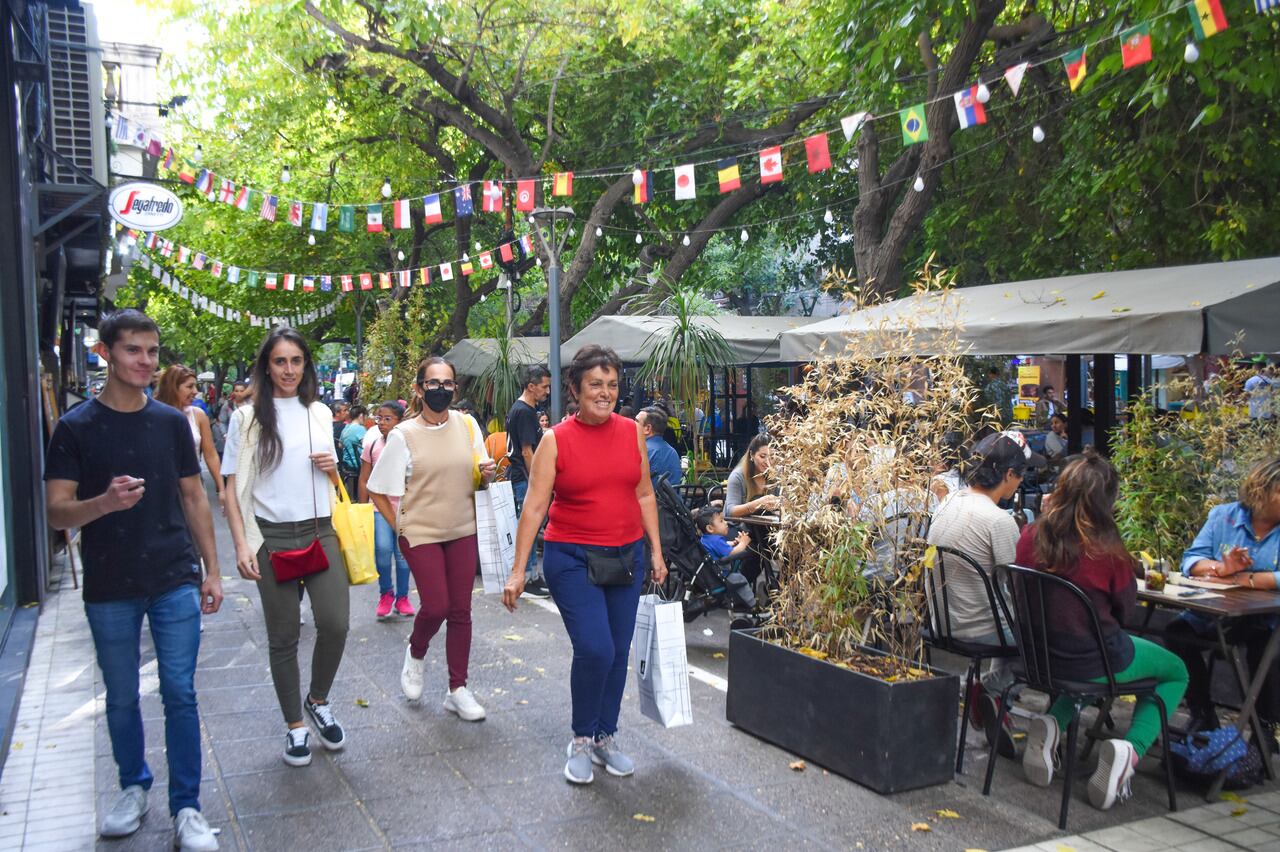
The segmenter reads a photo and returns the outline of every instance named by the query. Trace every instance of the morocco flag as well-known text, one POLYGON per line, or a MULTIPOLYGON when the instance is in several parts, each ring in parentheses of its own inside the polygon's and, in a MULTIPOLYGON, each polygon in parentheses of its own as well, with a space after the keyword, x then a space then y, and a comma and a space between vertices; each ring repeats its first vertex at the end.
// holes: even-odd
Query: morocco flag
POLYGON ((1121 43, 1122 65, 1126 69, 1152 61, 1152 48, 1149 23, 1145 22, 1121 33, 1121 43))
POLYGON ((804 139, 809 172, 816 173, 831 168, 827 133, 820 133, 804 139))
POLYGON ((535 180, 531 179, 524 179, 517 182, 516 201, 517 210, 524 212, 532 212, 535 207, 536 191, 535 180))
POLYGON ((762 184, 778 182, 783 180, 781 146, 772 146, 759 152, 760 174, 760 180, 762 184))

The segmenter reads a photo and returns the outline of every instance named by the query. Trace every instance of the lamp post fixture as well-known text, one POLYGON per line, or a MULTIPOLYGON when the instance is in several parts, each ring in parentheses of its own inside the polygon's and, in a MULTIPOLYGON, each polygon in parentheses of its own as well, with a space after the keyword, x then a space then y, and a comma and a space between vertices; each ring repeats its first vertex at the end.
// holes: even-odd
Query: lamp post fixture
POLYGON ((551 376, 551 386, 549 420, 553 423, 558 422, 563 412, 562 395, 560 345, 561 341, 560 328, 560 254, 569 235, 569 226, 575 215, 571 207, 550 208, 538 206, 530 216, 541 247, 548 259, 548 317, 550 338, 548 365, 551 376))

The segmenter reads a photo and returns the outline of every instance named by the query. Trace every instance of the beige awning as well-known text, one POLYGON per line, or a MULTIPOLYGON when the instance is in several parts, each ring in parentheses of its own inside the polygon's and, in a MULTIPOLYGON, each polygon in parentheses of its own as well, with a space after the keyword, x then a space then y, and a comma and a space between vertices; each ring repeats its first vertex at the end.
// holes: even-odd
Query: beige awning
MULTIPOLYGON (((732 354, 729 364, 708 366, 753 365, 775 364, 780 361, 780 339, 783 333, 802 327, 815 321, 807 317, 746 316, 728 314, 695 318, 695 322, 718 329, 725 338, 732 354)), ((625 364, 636 365, 644 363, 663 329, 670 326, 673 321, 671 317, 653 316, 611 315, 598 318, 565 342, 561 349, 562 362, 567 364, 581 347, 588 344, 600 344, 613 348, 625 364)))
MULTIPOLYGON (((457 374, 461 376, 478 376, 496 360, 497 344, 494 338, 464 338, 443 356, 452 363, 457 374)), ((513 338, 512 344, 512 357, 516 365, 523 366, 547 363, 549 348, 549 337, 543 336, 513 338)))
POLYGON ((783 333, 780 359, 796 363, 834 354, 846 347, 850 335, 870 334, 910 325, 905 318, 914 316, 913 354, 937 354, 939 331, 959 325, 961 342, 973 355, 1126 353, 1131 354, 1228 354, 1236 348, 1248 353, 1280 351, 1280 257, 1254 260, 1081 275, 961 288, 950 292, 915 295, 783 333))

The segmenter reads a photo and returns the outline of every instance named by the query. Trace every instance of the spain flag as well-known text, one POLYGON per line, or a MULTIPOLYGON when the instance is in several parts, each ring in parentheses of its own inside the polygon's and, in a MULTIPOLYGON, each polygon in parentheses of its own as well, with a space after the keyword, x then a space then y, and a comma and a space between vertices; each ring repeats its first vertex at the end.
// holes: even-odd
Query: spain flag
POLYGON ((719 161, 717 165, 720 193, 726 193, 736 190, 741 186, 739 168, 735 158, 726 158, 719 161))
POLYGON ((573 192, 573 172, 561 172, 554 174, 553 183, 553 196, 572 196, 573 192))
POLYGON ((1197 39, 1202 40, 1218 33, 1228 28, 1228 23, 1222 8, 1220 0, 1196 0, 1187 7, 1197 39))

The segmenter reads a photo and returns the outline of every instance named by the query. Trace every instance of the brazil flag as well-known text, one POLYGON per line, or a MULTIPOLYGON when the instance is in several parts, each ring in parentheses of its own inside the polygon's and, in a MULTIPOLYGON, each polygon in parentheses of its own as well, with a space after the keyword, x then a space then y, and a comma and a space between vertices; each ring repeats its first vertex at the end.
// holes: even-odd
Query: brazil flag
POLYGON ((928 140, 928 131, 925 116, 925 105, 921 103, 900 111, 900 117, 903 141, 903 145, 910 145, 928 140))

